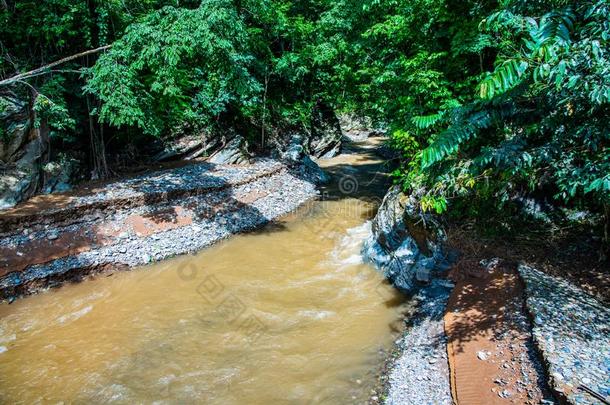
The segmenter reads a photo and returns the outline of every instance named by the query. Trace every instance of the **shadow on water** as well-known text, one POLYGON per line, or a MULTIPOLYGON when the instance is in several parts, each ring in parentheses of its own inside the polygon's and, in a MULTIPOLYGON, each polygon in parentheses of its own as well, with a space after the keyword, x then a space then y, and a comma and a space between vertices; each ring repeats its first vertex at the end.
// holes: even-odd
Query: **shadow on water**
MULTIPOLYGON (((317 186, 321 193, 318 198, 304 204, 292 213, 304 218, 313 218, 319 216, 329 215, 326 211, 325 203, 346 201, 343 210, 350 210, 349 215, 356 215, 364 221, 373 219, 390 184, 390 179, 387 173, 390 171, 390 163, 386 161, 376 153, 376 147, 369 142, 348 143, 341 154, 333 158, 317 160, 317 162, 323 171, 330 176, 330 182, 317 186), (359 205, 356 209, 348 200, 357 200, 368 204, 364 209, 359 205)), ((286 231, 286 226, 280 221, 273 221, 265 226, 248 231, 255 234, 286 231)), ((313 184, 310 175, 306 175, 298 168, 294 168, 290 171, 291 175, 313 184)))
POLYGON ((368 143, 352 143, 347 145, 343 154, 335 158, 319 162, 322 168, 332 177, 332 181, 322 188, 323 196, 329 200, 340 200, 348 198, 354 198, 366 201, 380 201, 389 187, 390 181, 388 174, 391 168, 391 164, 385 161, 376 152, 376 147, 368 143))

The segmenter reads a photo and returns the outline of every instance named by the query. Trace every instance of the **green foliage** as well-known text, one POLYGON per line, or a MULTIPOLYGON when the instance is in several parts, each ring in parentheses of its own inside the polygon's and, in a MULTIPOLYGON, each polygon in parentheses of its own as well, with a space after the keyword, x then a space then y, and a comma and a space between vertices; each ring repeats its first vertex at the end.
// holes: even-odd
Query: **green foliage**
MULTIPOLYGON (((559 202, 576 205, 598 211, 610 203, 609 181, 610 165, 610 133, 608 129, 610 93, 608 38, 610 34, 609 5, 602 0, 569 4, 562 9, 548 10, 538 18, 519 14, 528 11, 528 6, 510 6, 494 13, 482 22, 481 28, 497 37, 498 48, 495 68, 482 79, 478 87, 478 101, 475 97, 465 105, 426 116, 413 116, 412 122, 419 131, 428 131, 429 145, 422 152, 421 166, 411 169, 420 181, 417 185, 427 185, 430 198, 470 196, 493 199, 499 206, 523 192, 551 193, 559 202)), ((405 172, 404 178, 414 178, 413 173, 405 172)))
POLYGON ((114 43, 113 48, 101 57, 91 71, 87 89, 103 102, 98 114, 101 120, 118 127, 125 125, 136 126, 152 135, 159 135, 171 128, 186 122, 190 124, 208 124, 231 107, 242 112, 256 102, 262 88, 250 72, 252 58, 247 49, 248 35, 245 24, 230 1, 206 0, 198 8, 191 10, 172 7, 166 7, 149 15, 141 21, 130 26, 123 37, 114 43))
POLYGON ((140 133, 161 138, 186 129, 235 130, 250 136, 257 146, 264 147, 263 135, 310 128, 313 107, 320 101, 335 108, 360 112, 389 128, 392 145, 401 151, 401 163, 394 175, 405 190, 427 189, 422 201, 423 209, 442 212, 467 200, 473 213, 478 207, 499 207, 529 192, 554 199, 559 204, 610 213, 609 142, 610 64, 609 60, 610 8, 606 0, 493 1, 489 0, 144 0, 51 0, 43 2, 7 1, 7 9, 0 8, 1 75, 2 79, 86 49, 111 44, 112 48, 99 56, 79 59, 17 85, 29 92, 41 119, 46 119, 54 132, 67 139, 71 133, 86 139, 90 113, 94 113, 106 129, 116 135, 140 133))

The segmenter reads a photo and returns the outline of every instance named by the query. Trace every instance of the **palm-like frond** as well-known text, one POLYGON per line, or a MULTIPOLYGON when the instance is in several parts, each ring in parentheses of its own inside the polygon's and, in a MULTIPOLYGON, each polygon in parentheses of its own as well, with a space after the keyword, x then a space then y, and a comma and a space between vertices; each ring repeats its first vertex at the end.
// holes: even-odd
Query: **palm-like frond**
POLYGON ((524 74, 529 66, 528 62, 522 59, 509 59, 496 68, 496 70, 488 75, 479 86, 479 93, 481 98, 486 99, 491 99, 495 96, 503 93, 515 87, 521 80, 524 74))
POLYGON ((429 115, 421 116, 414 116, 412 119, 413 124, 419 129, 426 129, 431 127, 439 122, 443 117, 443 113, 438 113, 429 115))
POLYGON ((481 111, 468 116, 464 121, 452 125, 437 137, 430 146, 423 150, 422 155, 422 167, 426 168, 442 160, 447 156, 456 152, 462 144, 468 141, 477 135, 480 130, 487 128, 492 124, 492 116, 490 112, 485 111, 481 111))

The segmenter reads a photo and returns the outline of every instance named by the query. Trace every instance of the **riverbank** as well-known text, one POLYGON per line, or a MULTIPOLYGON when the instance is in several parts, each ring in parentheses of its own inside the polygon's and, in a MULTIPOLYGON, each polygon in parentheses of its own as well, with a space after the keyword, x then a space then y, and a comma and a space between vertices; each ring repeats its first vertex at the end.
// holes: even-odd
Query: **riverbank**
MULTIPOLYGON (((413 310, 404 318, 406 326, 379 378, 382 386, 371 398, 371 403, 401 404, 406 403, 479 403, 492 404, 515 403, 529 404, 550 403, 599 404, 610 399, 606 370, 610 357, 607 325, 610 318, 608 307, 588 294, 592 284, 586 282, 576 286, 563 279, 545 274, 548 269, 568 275, 581 268, 574 280, 589 280, 598 274, 606 275, 596 262, 591 266, 577 266, 583 255, 561 255, 561 267, 548 265, 549 241, 539 242, 536 249, 521 249, 500 238, 490 241, 475 232, 465 232, 466 223, 459 227, 420 211, 412 199, 393 187, 387 194, 372 224, 373 232, 364 244, 363 253, 395 287, 408 293, 412 298, 413 310), (540 263, 541 258, 546 264, 541 272, 518 263, 540 263)), ((603 297, 608 293, 599 287, 596 296, 603 297)), ((607 277, 598 286, 607 285, 607 277)))
MULTIPOLYGON (((483 397, 485 403, 530 403, 553 402, 553 395, 573 403, 597 403, 580 388, 581 384, 604 396, 610 393, 603 375, 608 357, 607 308, 559 280, 545 279, 540 274, 501 260, 482 260, 478 238, 463 238, 461 246, 451 231, 448 245, 463 252, 458 261, 439 243, 444 233, 414 228, 404 213, 414 208, 396 190, 389 192, 377 216, 368 227, 377 231, 365 244, 386 277, 400 289, 410 292, 409 309, 400 319, 401 326, 392 325, 395 344, 376 385, 372 384, 370 403, 475 403, 483 397), (569 310, 575 308, 580 316, 556 316, 553 310, 565 312, 565 305, 553 305, 570 296, 569 310), (576 341, 569 336, 572 330, 585 330, 576 341)), ((150 173, 69 194, 41 197, 0 215, 0 275, 0 290, 7 300, 99 273, 110 273, 198 251, 232 235, 260 228, 323 193, 312 215, 314 224, 304 215, 303 232, 289 244, 262 242, 266 249, 295 250, 295 240, 300 240, 295 257, 311 247, 302 244, 304 239, 316 244, 343 238, 325 262, 329 273, 360 263, 360 256, 354 253, 366 227, 347 228, 348 236, 342 235, 345 220, 356 226, 373 213, 387 184, 387 177, 381 174, 382 163, 376 155, 381 139, 373 139, 347 146, 341 156, 320 163, 335 180, 326 187, 319 187, 322 176, 317 166, 263 159, 246 165, 218 165, 202 162, 150 173), (331 211, 319 216, 319 208, 343 201, 331 211)), ((374 278, 372 285, 356 287, 372 295, 380 294, 384 305, 401 307, 397 291, 387 293, 374 278)), ((327 317, 332 311, 322 309, 303 312, 304 316, 327 317)), ((183 275, 178 265, 179 282, 189 281, 202 267, 183 275)), ((370 266, 350 277, 371 277, 370 266)), ((259 313, 267 323, 276 324, 275 316, 259 313)), ((280 223, 261 233, 283 230, 284 224, 280 223)), ((86 308, 72 312, 80 318, 91 310, 86 308)), ((280 273, 293 265, 284 263, 275 270, 280 273)), ((274 262, 261 258, 260 269, 274 262)), ((352 377, 351 384, 361 385, 361 377, 352 377)), ((226 273, 224 256, 219 276, 226 273)), ((362 388, 351 397, 362 399, 362 388)), ((332 386, 322 396, 333 397, 332 386)))
POLYGON ((231 235, 257 228, 295 209, 318 194, 319 174, 310 166, 263 159, 248 165, 215 165, 204 161, 182 167, 147 174, 74 193, 40 197, 0 214, 0 298, 11 300, 18 296, 31 293, 100 272, 108 272, 146 264, 182 254, 195 252, 231 235))

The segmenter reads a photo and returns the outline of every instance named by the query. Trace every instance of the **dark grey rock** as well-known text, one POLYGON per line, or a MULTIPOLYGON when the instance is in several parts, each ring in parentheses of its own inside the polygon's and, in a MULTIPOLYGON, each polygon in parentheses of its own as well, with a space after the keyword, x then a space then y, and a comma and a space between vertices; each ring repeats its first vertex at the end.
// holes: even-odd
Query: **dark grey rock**
POLYGON ((232 139, 218 151, 211 156, 208 161, 214 164, 245 164, 250 162, 250 155, 248 152, 248 142, 241 136, 237 135, 232 139))
POLYGON ((43 171, 47 174, 43 191, 44 193, 63 192, 69 191, 73 188, 74 178, 78 171, 79 164, 77 160, 68 158, 62 155, 59 161, 49 163, 43 167, 43 171))
POLYGON ((33 112, 29 110, 28 103, 10 91, 1 94, 4 104, 0 114, 0 124, 2 131, 5 135, 0 141, 0 165, 6 165, 0 173, 0 209, 9 208, 30 197, 36 192, 40 179, 40 166, 45 163, 48 150, 47 145, 48 128, 43 122, 38 129, 33 126, 33 112))
POLYGON ((413 293, 420 287, 422 282, 429 282, 436 273, 446 269, 447 258, 443 246, 445 236, 440 225, 432 215, 421 212, 415 196, 407 196, 401 193, 399 187, 394 186, 386 195, 373 222, 371 235, 364 245, 363 252, 365 259, 375 264, 377 268, 381 270, 387 279, 404 292, 413 293))
POLYGON ((568 392, 567 399, 569 403, 579 403, 596 404, 602 402, 577 388, 583 383, 600 394, 610 401, 609 381, 610 369, 610 309, 579 288, 562 279, 550 276, 526 265, 519 265, 519 273, 525 284, 526 306, 534 320, 533 331, 534 341, 541 353, 549 372, 550 379, 549 384, 554 391, 561 394, 568 392))
POLYGON ((333 109, 325 103, 319 101, 314 108, 312 116, 312 128, 308 146, 309 154, 317 158, 330 158, 336 156, 341 152, 343 135, 340 123, 333 109))

